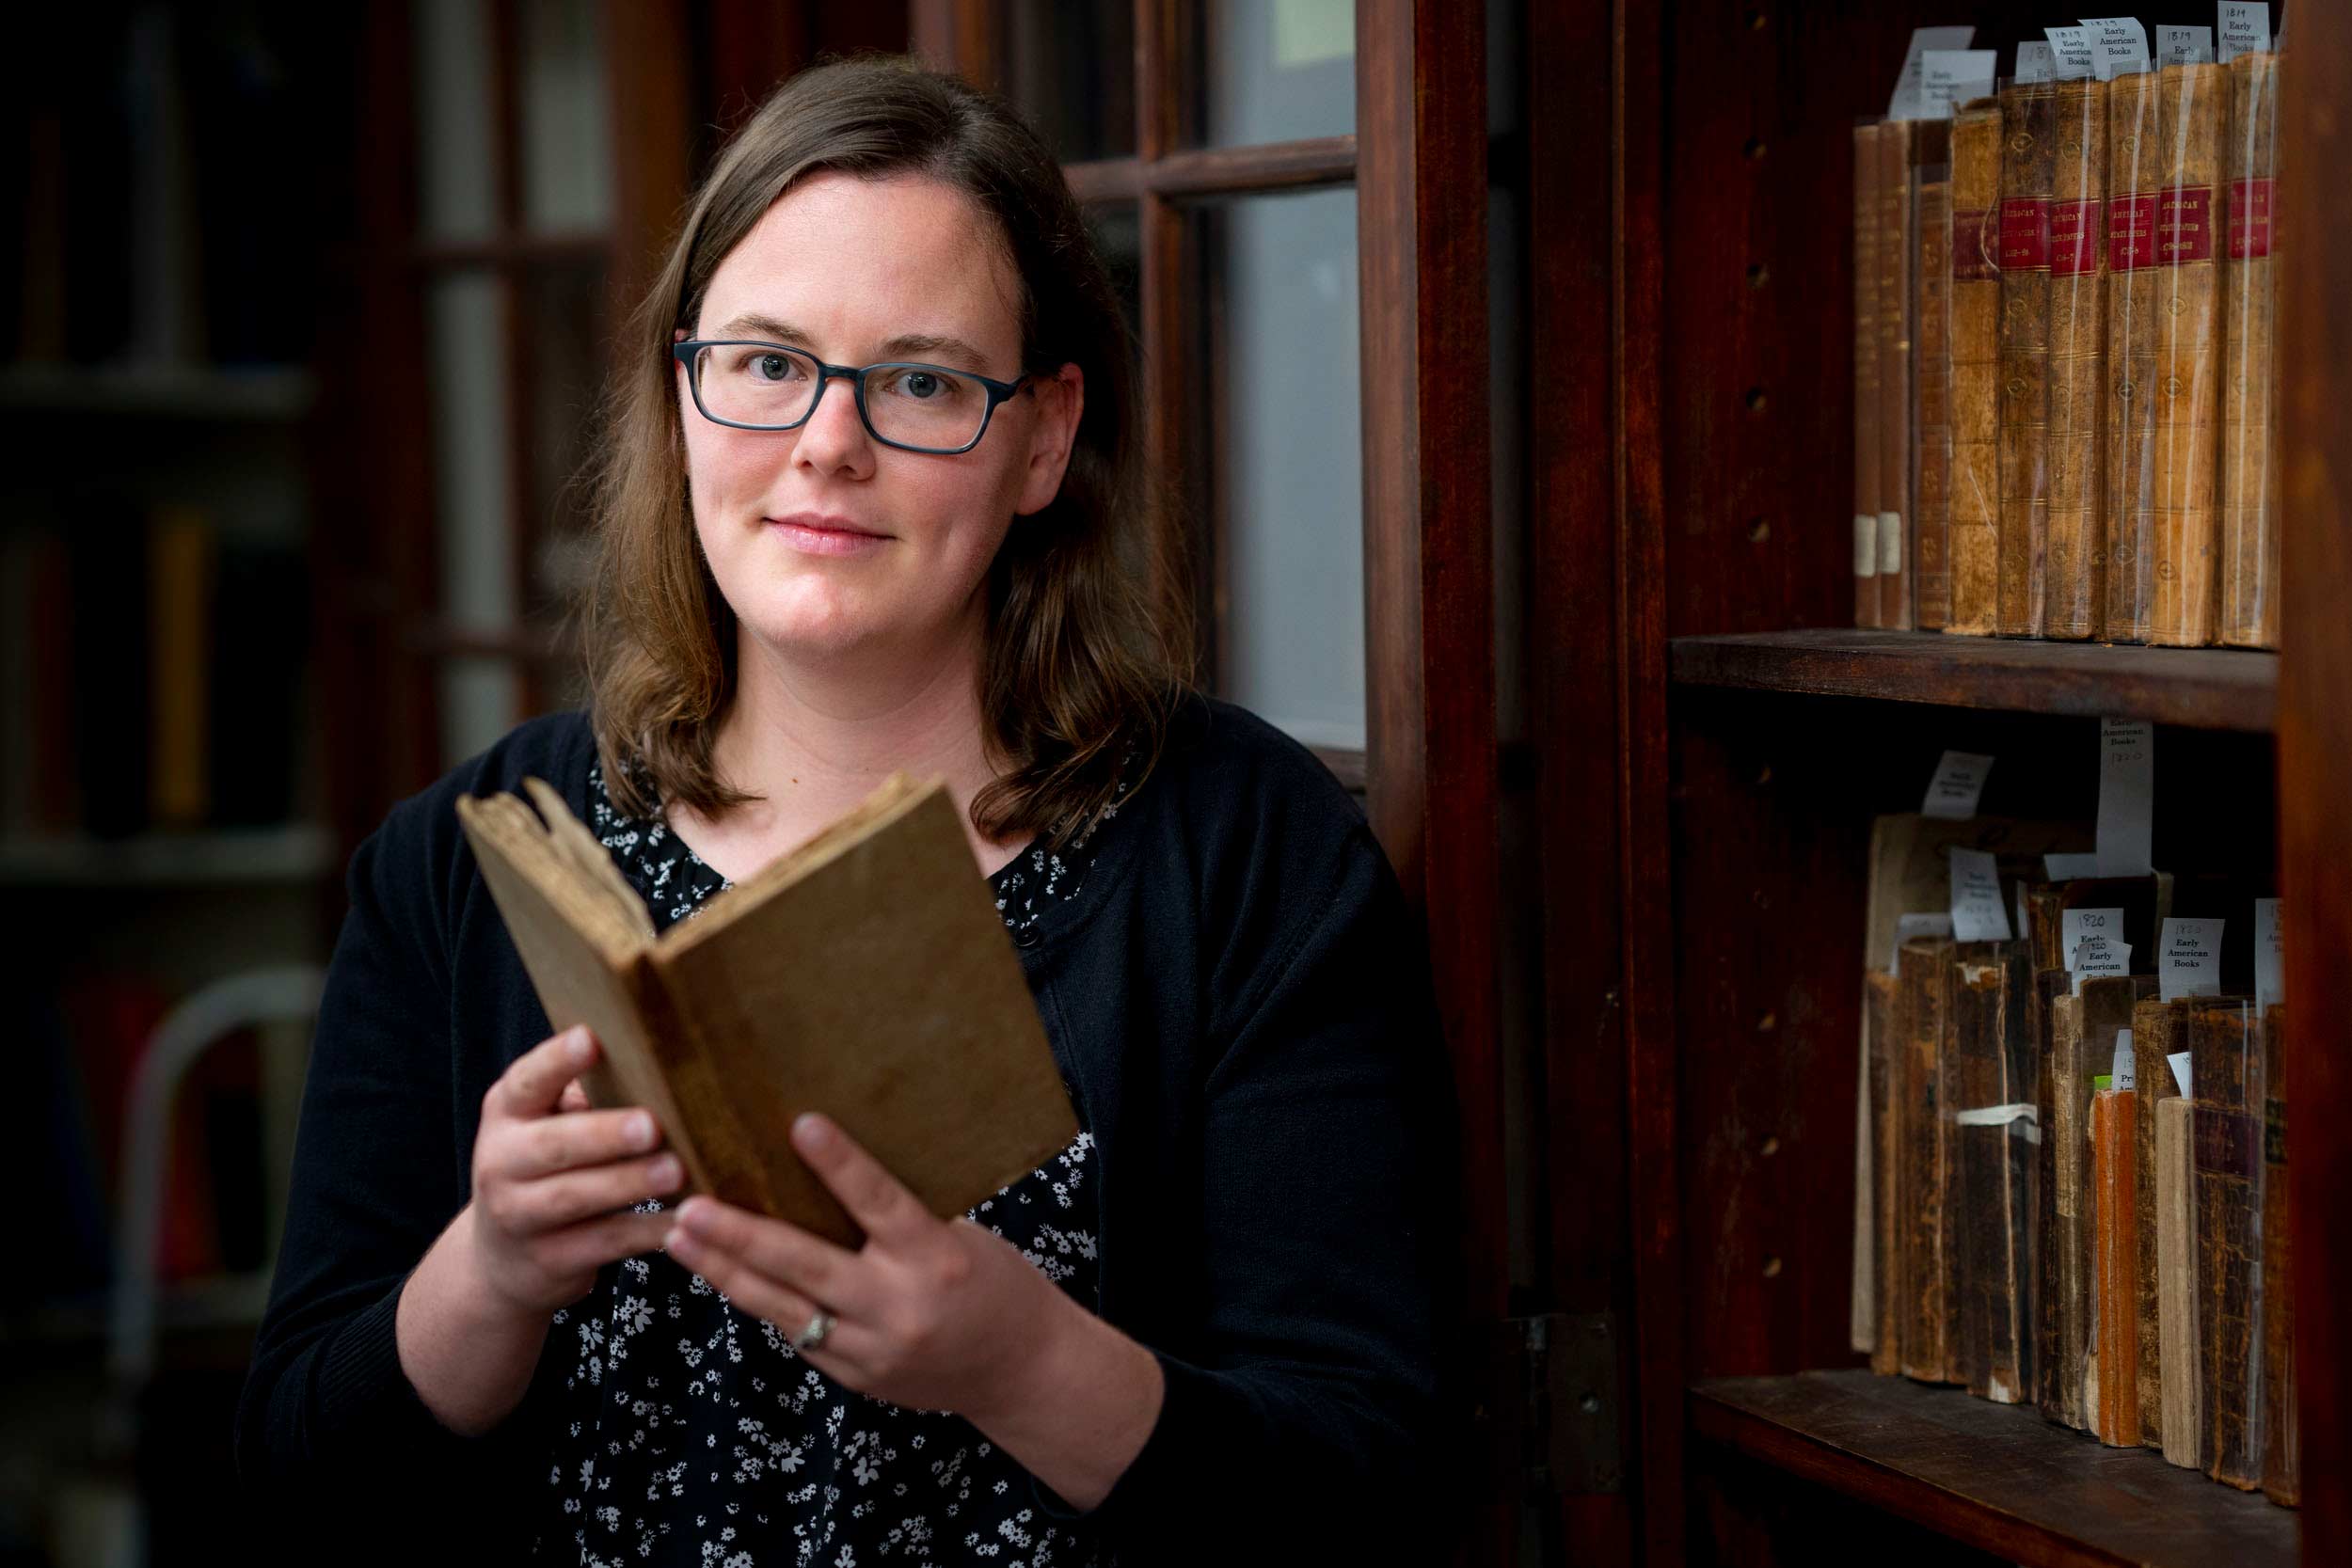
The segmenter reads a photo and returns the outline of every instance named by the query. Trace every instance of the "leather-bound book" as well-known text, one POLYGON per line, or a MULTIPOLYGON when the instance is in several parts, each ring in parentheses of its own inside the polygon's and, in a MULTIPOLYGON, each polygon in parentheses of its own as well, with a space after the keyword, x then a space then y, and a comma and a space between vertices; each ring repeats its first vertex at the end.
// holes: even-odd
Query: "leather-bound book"
POLYGON ((1948 1173, 1950 1123, 1942 1115, 1943 1044, 1954 943, 1941 938, 1914 938, 1902 943, 1898 961, 1897 1030, 1902 1054, 1899 1151, 1897 1169, 1898 1275, 1903 1283, 1898 1341, 1899 1367, 1903 1375, 1928 1383, 1949 1382, 1953 1259, 1948 1256, 1944 1205, 1948 1173))
POLYGON ((2231 645, 2275 648, 2279 641, 2281 466, 2277 460, 2277 394, 2274 354, 2276 313, 2273 211, 2277 151, 2277 55, 2266 51, 2241 54, 2229 64, 2230 105, 2225 150, 2225 250, 2223 276, 2223 404, 2220 441, 2221 641, 2231 645))
POLYGON ((2208 1475, 2242 1489, 2257 1489, 2262 1480, 2260 1402, 2260 1186, 2262 1164, 2261 1075, 2245 1003, 2204 1003, 2190 1011, 2192 1082, 2195 1097, 2193 1147, 2201 1414, 2208 1475))
POLYGON ((1963 943, 1956 948, 1947 1035, 1952 1057, 1954 1163, 1959 1174, 1959 1202, 1951 1210, 1959 1253, 1960 1349, 1952 1373, 1975 1395, 2011 1404, 2026 1397, 2030 1329, 2024 1314, 2030 1280, 2035 1152, 2026 1132, 2032 1125, 2013 1090, 2007 1014, 2009 943, 1963 943))
POLYGON ((2136 1281, 2137 1208, 2134 1189, 2133 1134, 2137 1101, 2129 1091, 2108 1089, 2093 1093, 2090 1115, 2096 1224, 2098 1408, 2095 1429, 2105 1444, 2136 1448, 2141 1440, 2137 1367, 2136 1281))
MULTIPOLYGON (((2062 969, 2035 969, 2032 978, 2033 1006, 2028 1023, 2035 1033, 2033 1090, 2038 1111, 2039 1131, 2034 1258, 2035 1309, 2032 1313, 2034 1402, 2046 1413, 2059 1408, 2060 1305, 2064 1298, 2060 1252, 2056 1240, 2061 1234, 2058 1205, 2058 1140, 2054 1130, 2057 1006, 2058 999, 2071 996, 2071 976, 2062 969)), ((2071 1022, 2079 1034, 2079 1008, 2071 1022)))
POLYGON ((1874 970, 1865 977, 1869 1082, 1869 1132, 1874 1153, 1870 1175, 1872 1274, 1874 1286, 1871 1369, 1884 1376, 1899 1372, 1899 1304, 1904 1285, 1899 1274, 1897 1179, 1899 1159, 1899 1133, 1901 1123, 1898 1091, 1901 1069, 1901 1043, 1895 1035, 1897 980, 1892 974, 1874 970))
POLYGON ((2262 1360, 2261 1397, 2263 1445, 2262 1485, 2272 1500, 2291 1507, 2299 1504, 2299 1435, 2295 1386, 2295 1328, 2286 1165, 2286 1085, 2282 1060, 2287 1024, 2283 1006, 2274 1004, 2265 1009, 2262 1020, 2264 1074, 2261 1320, 2262 1360))
POLYGON ((1948 546, 1951 467, 1950 382, 1950 122, 1923 120, 1915 127, 1912 151, 1913 315, 1913 547, 1910 553, 1914 624, 1921 630, 1941 630, 1948 618, 1950 602, 1948 546))
POLYGON ((1880 382, 1879 232, 1881 227, 1879 126, 1874 123, 1853 127, 1853 309, 1855 626, 1873 628, 1880 624, 1877 582, 1880 443, 1879 429, 1883 400, 1880 382))
POLYGON ((2002 119, 1998 100, 1987 98, 1963 105, 1952 122, 1949 325, 1951 461, 1947 550, 1950 602, 1944 630, 1967 635, 1992 635, 1997 625, 1999 523, 1999 216, 2002 119))
POLYGON ((2138 1210, 2137 1230, 2138 1253, 2136 1270, 2139 1421, 2143 1444, 2160 1448, 2164 1441, 2162 1383, 2163 1359, 2158 1242, 2156 1145, 2160 1102, 2178 1098, 2177 1085, 2167 1059, 2174 1052, 2175 1022, 2194 1004, 2146 997, 2136 1003, 2132 1028, 2137 1109, 2134 1132, 2134 1189, 2138 1210))
POLYGON ((695 1190, 781 1219, 852 1248, 864 1239, 854 1220, 793 1151, 787 1132, 802 1110, 827 1113, 938 1216, 956 1216, 1065 1147, 1079 1128, 1015 951, 974 869, 963 825, 942 782, 918 784, 900 773, 799 848, 735 885, 693 919, 660 932, 607 852, 541 780, 524 780, 532 804, 512 794, 460 798, 456 815, 552 1026, 590 1025, 606 1055, 581 1081, 592 1105, 643 1104, 652 1111, 695 1190))
POLYGON ((2157 1265, 2160 1340, 2162 1348, 2161 1390, 2162 1451, 2168 1463, 2202 1471, 2206 1466, 2201 1397, 2201 1357, 2197 1313, 2196 1239, 2193 1173, 2194 1101, 2176 1097, 2157 1104, 2157 1265))
POLYGON ((1879 234, 1880 385, 1886 405, 1880 421, 1880 531, 1878 543, 1879 624, 1885 628, 1909 629, 1915 626, 1910 594, 1910 535, 1912 516, 1911 423, 1908 407, 1912 386, 1911 200, 1910 171, 1915 133, 1925 122, 1889 121, 1881 126, 1879 142, 1882 222, 1879 234))
POLYGON ((2083 1403, 2085 1361, 2090 1337, 2090 1283, 2085 1273, 2084 1219, 2090 1206, 2088 1099, 2071 1091, 2076 1083, 2087 1085, 2090 1075, 2084 1058, 2082 998, 2062 993, 2052 1002, 2048 1098, 2040 1108, 2048 1179, 2044 1230, 2041 1240, 2047 1291, 2042 1310, 2047 1324, 2042 1409, 2051 1420, 2081 1430, 2089 1418, 2083 1403))
POLYGON ((2050 219, 2056 164, 2056 87, 2048 82, 2012 85, 2000 93, 2004 131, 1999 226, 2000 484, 1997 631, 2004 637, 2041 637, 2046 628, 2046 554, 2049 493, 2046 444, 2049 425, 2049 356, 2051 338, 2050 219))
POLYGON ((2218 517, 2217 507, 2220 362, 2219 160, 2227 78, 2217 65, 2174 65, 2109 84, 2109 380, 2108 638, 2195 646, 2216 641, 2218 617, 2218 517))
POLYGON ((2058 83, 2055 92, 2055 150, 2050 224, 2050 280, 2047 427, 2044 448, 2049 491, 2044 564, 2046 618, 2044 636, 2082 641, 2098 637, 2102 626, 2104 546, 2099 515, 2102 453, 2098 424, 2104 388, 2105 284, 2106 84, 2092 79, 2058 83))

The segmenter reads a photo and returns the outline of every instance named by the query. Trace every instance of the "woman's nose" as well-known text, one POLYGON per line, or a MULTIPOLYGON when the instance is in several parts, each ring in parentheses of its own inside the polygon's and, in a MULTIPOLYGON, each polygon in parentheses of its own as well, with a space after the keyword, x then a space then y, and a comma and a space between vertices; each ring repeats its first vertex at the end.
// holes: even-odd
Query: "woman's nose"
POLYGON ((823 386, 817 404, 801 430, 795 454, 799 460, 827 470, 856 467, 871 460, 871 444, 856 405, 855 388, 841 378, 832 378, 823 386))

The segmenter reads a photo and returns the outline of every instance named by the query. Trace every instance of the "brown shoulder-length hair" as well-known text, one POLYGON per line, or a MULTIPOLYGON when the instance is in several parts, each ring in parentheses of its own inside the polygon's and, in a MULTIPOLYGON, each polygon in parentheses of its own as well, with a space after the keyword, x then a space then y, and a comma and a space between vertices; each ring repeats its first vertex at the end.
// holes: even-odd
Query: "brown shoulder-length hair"
POLYGON ((1076 364, 1084 374, 1084 413, 1057 499, 1010 530, 989 572, 978 702, 998 777, 972 800, 971 820, 992 839, 1026 832, 1057 848, 1115 800, 1121 765, 1132 748, 1147 771, 1157 757, 1175 702, 1192 681, 1192 652, 1175 540, 1140 466, 1130 338, 1112 286, 1057 160, 1015 112, 962 82, 896 59, 864 58, 804 70, 780 87, 740 129, 703 182, 647 295, 629 316, 618 342, 601 462, 591 475, 598 536, 596 568, 575 608, 599 755, 616 808, 636 816, 675 800, 708 815, 753 799, 718 774, 712 744, 736 684, 736 620, 707 565, 690 515, 680 411, 669 351, 675 329, 692 329, 715 269, 785 192, 818 170, 873 178, 918 172, 962 191, 990 219, 1017 278, 1025 371, 1076 364))

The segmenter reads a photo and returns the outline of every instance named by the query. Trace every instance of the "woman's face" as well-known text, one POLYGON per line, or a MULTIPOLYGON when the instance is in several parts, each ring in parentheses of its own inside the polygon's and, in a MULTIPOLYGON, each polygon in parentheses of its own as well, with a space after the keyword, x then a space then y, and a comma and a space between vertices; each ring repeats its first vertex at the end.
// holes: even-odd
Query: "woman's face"
MULTIPOLYGON (((710 422, 698 412, 681 365, 676 379, 693 523, 718 586, 749 636, 781 657, 803 661, 950 640, 974 629, 986 572, 1014 518, 1041 510, 1057 494, 1080 413, 1083 385, 1073 365, 999 405, 977 448, 952 456, 884 447, 865 429, 849 382, 831 380, 814 415, 794 431, 745 431, 710 422)), ((959 190, 920 175, 870 181, 830 172, 811 177, 779 199, 713 273, 693 336, 780 341, 834 365, 915 359, 1012 382, 1022 373, 1017 281, 984 214, 959 190)))

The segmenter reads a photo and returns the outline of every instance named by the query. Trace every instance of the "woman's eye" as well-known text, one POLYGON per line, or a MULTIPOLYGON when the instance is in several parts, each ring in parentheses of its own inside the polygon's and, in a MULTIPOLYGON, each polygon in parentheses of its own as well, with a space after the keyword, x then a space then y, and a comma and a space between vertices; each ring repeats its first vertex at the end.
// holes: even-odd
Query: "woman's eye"
POLYGON ((755 379, 769 382, 779 382, 789 378, 793 372, 794 367, 788 356, 778 354, 762 354, 752 360, 751 371, 755 379))
POLYGON ((946 390, 943 378, 930 372, 907 372, 900 376, 898 388, 903 394, 917 400, 928 401, 939 396, 946 390))

